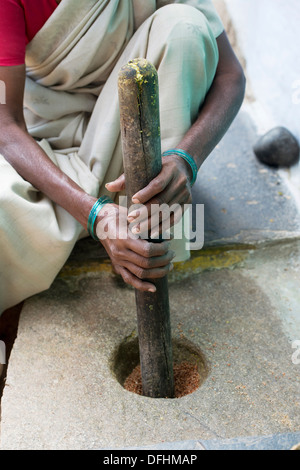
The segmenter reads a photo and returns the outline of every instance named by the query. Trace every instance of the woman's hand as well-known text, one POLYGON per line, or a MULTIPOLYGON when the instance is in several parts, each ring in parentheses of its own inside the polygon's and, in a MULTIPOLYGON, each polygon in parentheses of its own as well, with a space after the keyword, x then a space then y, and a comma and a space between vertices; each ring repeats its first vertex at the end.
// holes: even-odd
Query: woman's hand
POLYGON ((172 261, 175 257, 175 253, 169 249, 169 243, 165 242, 161 243, 150 243, 135 236, 130 231, 127 218, 128 214, 127 209, 113 204, 107 204, 100 212, 97 218, 96 225, 96 232, 98 237, 101 241, 111 259, 115 271, 122 276, 124 282, 141 291, 156 292, 156 287, 148 280, 161 278, 167 275, 173 269, 172 261))
MULTIPOLYGON (((185 204, 191 204, 192 200, 190 183, 192 175, 189 165, 180 157, 176 155, 173 155, 162 158, 162 170, 160 174, 152 180, 150 184, 133 196, 132 203, 143 206, 135 210, 128 215, 128 221, 131 225, 132 234, 138 234, 143 237, 149 232, 152 238, 158 237, 162 230, 162 222, 169 219, 169 228, 181 220, 185 204), (166 205, 164 211, 160 212, 162 205, 166 205), (170 209, 172 206, 176 210, 170 214, 170 209), (157 216, 160 211, 159 220, 157 216)), ((123 175, 115 181, 106 185, 107 189, 112 192, 118 192, 125 189, 125 177, 123 175)))

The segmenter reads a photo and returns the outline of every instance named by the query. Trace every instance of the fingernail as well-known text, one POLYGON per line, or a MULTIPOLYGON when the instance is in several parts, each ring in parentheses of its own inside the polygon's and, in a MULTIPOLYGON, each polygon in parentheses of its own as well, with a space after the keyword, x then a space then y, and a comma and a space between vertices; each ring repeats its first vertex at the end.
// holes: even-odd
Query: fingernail
POLYGON ((134 219, 138 217, 139 216, 139 212, 137 211, 135 211, 133 212, 128 215, 128 219, 134 219))
POLYGON ((137 198, 133 197, 132 200, 133 203, 136 204, 141 204, 141 203, 137 198))
POLYGON ((173 271, 174 267, 174 265, 172 262, 170 266, 170 271, 173 271))
POLYGON ((156 293, 156 288, 152 287, 154 288, 151 288, 147 291, 151 293, 156 293))
POLYGON ((137 227, 133 227, 131 231, 132 231, 133 234, 139 234, 140 233, 140 229, 137 227))

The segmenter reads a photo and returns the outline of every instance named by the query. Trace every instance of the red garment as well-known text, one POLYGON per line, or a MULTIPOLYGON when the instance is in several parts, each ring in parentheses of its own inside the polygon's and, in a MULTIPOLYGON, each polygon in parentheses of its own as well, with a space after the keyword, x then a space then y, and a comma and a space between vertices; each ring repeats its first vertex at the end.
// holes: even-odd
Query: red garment
POLYGON ((24 64, 25 60, 25 52, 26 46, 33 38, 46 22, 58 5, 56 0, 0 0, 0 66, 11 66, 24 64))

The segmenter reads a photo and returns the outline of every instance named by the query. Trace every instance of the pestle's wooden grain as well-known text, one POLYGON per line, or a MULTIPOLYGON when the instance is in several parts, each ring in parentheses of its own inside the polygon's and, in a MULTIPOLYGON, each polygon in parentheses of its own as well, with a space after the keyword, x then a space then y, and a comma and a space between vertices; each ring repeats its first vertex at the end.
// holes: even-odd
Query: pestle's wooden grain
MULTIPOLYGON (((119 89, 120 117, 126 189, 129 208, 132 204, 132 196, 146 186, 160 173, 162 165, 161 154, 158 77, 155 67, 144 59, 135 59, 122 68, 119 74, 119 89)), ((142 373, 143 395, 154 398, 174 398, 174 381, 169 304, 168 285, 168 280, 166 276, 164 279, 150 280, 156 287, 156 293, 146 293, 136 290, 136 302, 141 367, 142 373)))

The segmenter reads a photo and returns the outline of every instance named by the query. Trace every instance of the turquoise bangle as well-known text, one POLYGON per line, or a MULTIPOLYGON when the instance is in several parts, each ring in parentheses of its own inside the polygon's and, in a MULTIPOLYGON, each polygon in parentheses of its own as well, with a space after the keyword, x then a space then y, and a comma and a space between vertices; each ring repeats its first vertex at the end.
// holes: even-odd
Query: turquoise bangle
POLYGON ((103 196, 95 203, 91 210, 88 221, 87 226, 87 230, 90 235, 94 240, 99 241, 99 239, 95 233, 94 232, 94 228, 96 219, 99 213, 104 206, 109 203, 113 203, 113 202, 109 197, 105 196, 103 196))
POLYGON ((167 156, 176 154, 177 155, 183 158, 190 166, 192 170, 193 176, 192 180, 191 181, 191 185, 192 187, 195 183, 197 179, 198 173, 198 169, 196 164, 192 156, 186 152, 181 149, 172 149, 163 153, 163 156, 167 156))

